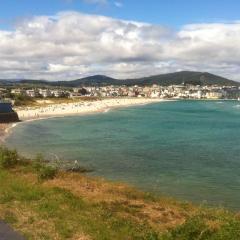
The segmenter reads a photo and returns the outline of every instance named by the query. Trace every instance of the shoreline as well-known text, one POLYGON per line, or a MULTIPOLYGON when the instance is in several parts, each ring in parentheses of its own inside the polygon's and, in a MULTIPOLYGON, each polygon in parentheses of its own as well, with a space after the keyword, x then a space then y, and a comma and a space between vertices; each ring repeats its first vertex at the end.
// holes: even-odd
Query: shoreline
POLYGON ((88 114, 106 113, 113 109, 145 105, 155 103, 165 102, 170 100, 161 99, 145 98, 112 98, 110 99, 106 99, 94 101, 82 101, 71 103, 54 104, 47 106, 31 107, 27 107, 15 108, 15 110, 18 114, 20 122, 4 124, 0 124, 0 144, 4 144, 5 140, 15 126, 22 123, 48 119, 52 118, 56 118, 72 116, 82 116, 88 114))
MULTIPOLYGON (((67 103, 51 104, 47 106, 27 107, 29 106, 15 108, 14 110, 18 113, 20 121, 15 123, 0 123, 0 144, 4 144, 6 137, 11 133, 11 129, 22 123, 35 121, 40 120, 44 120, 52 118, 60 118, 72 116, 81 116, 89 114, 106 113, 114 109, 135 106, 147 105, 148 104, 164 102, 173 101, 190 100, 188 99, 170 99, 148 98, 109 98, 93 101, 80 101, 71 103, 67 103)), ((238 101, 235 99, 194 99, 194 101, 238 101)))
POLYGON ((135 106, 168 101, 168 100, 159 99, 143 98, 113 98, 111 99, 106 99, 94 101, 82 101, 71 103, 54 104, 47 106, 16 108, 15 110, 18 114, 20 120, 24 122, 27 121, 57 117, 61 117, 79 115, 85 114, 94 113, 106 112, 112 109, 118 108, 125 107, 135 106))

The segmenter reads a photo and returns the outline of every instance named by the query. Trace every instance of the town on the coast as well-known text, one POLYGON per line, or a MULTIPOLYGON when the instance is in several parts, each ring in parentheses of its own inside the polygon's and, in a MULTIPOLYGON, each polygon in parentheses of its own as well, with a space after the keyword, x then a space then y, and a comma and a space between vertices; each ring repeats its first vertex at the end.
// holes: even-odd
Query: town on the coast
POLYGON ((73 88, 51 87, 36 87, 32 88, 26 87, 17 87, 19 88, 12 87, 4 88, 0 88, 0 99, 4 100, 13 101, 16 96, 26 96, 32 98, 69 98, 90 97, 108 98, 121 97, 127 97, 150 98, 173 99, 240 99, 240 86, 225 86, 213 85, 209 86, 191 85, 185 84, 183 83, 179 85, 162 86, 160 85, 144 86, 140 86, 136 85, 132 86, 113 86, 115 85, 107 86, 84 86, 73 88))
POLYGON ((135 105, 152 103, 162 101, 183 99, 198 100, 202 100, 233 99, 240 100, 240 89, 239 84, 231 85, 229 81, 224 81, 229 84, 204 84, 198 85, 183 81, 182 83, 165 85, 157 84, 135 84, 129 85, 125 84, 115 84, 104 85, 92 84, 88 85, 80 84, 74 87, 66 86, 67 82, 62 86, 57 85, 39 84, 29 82, 25 83, 14 82, 8 85, 0 85, 0 122, 12 122, 17 120, 21 120, 43 118, 54 116, 63 116, 77 114, 83 114, 93 112, 106 111, 112 108, 135 105))

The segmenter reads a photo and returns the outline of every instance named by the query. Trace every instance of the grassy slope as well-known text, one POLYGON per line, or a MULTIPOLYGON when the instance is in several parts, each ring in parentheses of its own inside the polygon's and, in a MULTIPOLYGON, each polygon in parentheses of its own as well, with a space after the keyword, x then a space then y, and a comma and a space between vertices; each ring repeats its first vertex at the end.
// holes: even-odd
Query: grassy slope
POLYGON ((58 172, 55 178, 51 180, 40 181, 34 164, 27 162, 18 161, 18 163, 4 168, 0 168, 0 217, 26 236, 30 239, 77 239, 81 240, 96 239, 102 240, 109 239, 119 240, 132 239, 147 239, 152 240, 157 239, 166 240, 179 239, 177 240, 212 239, 240 239, 240 220, 231 213, 220 209, 216 210, 203 207, 197 207, 190 204, 178 202, 170 199, 155 197, 149 194, 140 192, 134 189, 124 185, 107 182, 101 179, 96 179, 75 173, 58 172))

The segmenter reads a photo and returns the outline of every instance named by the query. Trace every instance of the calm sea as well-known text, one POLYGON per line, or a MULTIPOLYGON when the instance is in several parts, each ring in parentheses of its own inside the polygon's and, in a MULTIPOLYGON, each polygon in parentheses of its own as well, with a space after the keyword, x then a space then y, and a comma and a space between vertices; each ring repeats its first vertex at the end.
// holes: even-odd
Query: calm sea
POLYGON ((103 176, 108 179, 130 183, 144 190, 150 191, 200 203, 204 202, 215 205, 221 205, 235 209, 240 209, 240 102, 236 101, 177 101, 175 102, 166 102, 142 106, 120 109, 93 115, 49 119, 20 124, 14 129, 13 133, 7 140, 7 145, 16 148, 25 155, 36 155, 36 153, 44 153, 49 160, 55 154, 67 160, 79 160, 83 166, 94 168, 94 175, 103 176))

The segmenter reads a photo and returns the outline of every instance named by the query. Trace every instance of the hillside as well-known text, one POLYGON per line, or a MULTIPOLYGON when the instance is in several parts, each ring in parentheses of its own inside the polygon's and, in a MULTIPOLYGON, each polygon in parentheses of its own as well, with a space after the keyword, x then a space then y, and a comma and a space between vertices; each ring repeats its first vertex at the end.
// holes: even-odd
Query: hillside
POLYGON ((62 81, 58 82, 59 84, 59 85, 75 87, 74 86, 84 85, 86 86, 111 85, 120 85, 122 81, 120 80, 119 80, 105 76, 101 75, 94 75, 96 76, 91 76, 84 78, 76 80, 65 82, 67 81, 62 81))
POLYGON ((209 73, 195 72, 187 71, 180 72, 165 74, 158 75, 142 78, 132 79, 120 80, 111 78, 104 76, 98 75, 67 82, 65 81, 56 83, 61 86, 67 86, 74 87, 81 86, 112 85, 122 85, 124 84, 129 86, 134 85, 149 85, 156 84, 165 86, 186 83, 184 84, 203 85, 240 85, 240 83, 231 80, 215 75, 209 73))
POLYGON ((32 80, 8 81, 4 80, 0 80, 0 83, 5 84, 17 84, 15 83, 21 84, 42 85, 55 86, 68 87, 91 86, 95 86, 118 85, 126 85, 130 86, 135 85, 139 85, 139 86, 156 84, 164 86, 181 84, 184 82, 185 84, 202 85, 220 85, 218 86, 226 85, 224 86, 234 85, 239 86, 240 82, 233 81, 210 73, 204 72, 183 71, 179 72, 157 75, 148 77, 132 79, 121 79, 123 80, 111 78, 103 75, 97 75, 79 79, 70 81, 56 81, 32 80))
POLYGON ((220 209, 211 209, 203 206, 199 207, 186 202, 178 202, 174 200, 142 192, 122 184, 112 183, 85 175, 82 173, 58 171, 52 167, 45 165, 39 156, 33 162, 23 158, 14 152, 0 147, 0 217, 28 239, 52 239, 61 240, 65 239, 80 240, 120 240, 127 239, 132 240, 136 239, 149 240, 224 240, 229 239, 236 240, 240 239, 240 224, 239 215, 220 209))
POLYGON ((153 76, 139 79, 131 80, 127 80, 127 82, 132 83, 141 83, 141 85, 146 85, 159 84, 164 86, 173 85, 178 85, 183 83, 187 84, 200 85, 239 85, 240 83, 218 76, 210 73, 204 72, 205 73, 199 72, 184 71, 182 72, 178 72, 172 73, 153 76))

